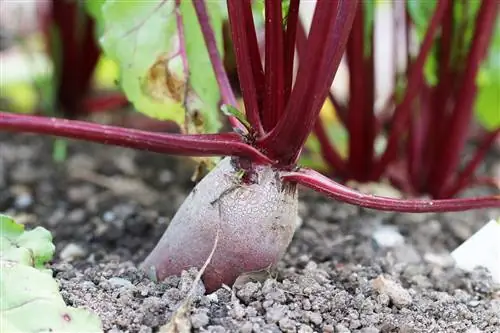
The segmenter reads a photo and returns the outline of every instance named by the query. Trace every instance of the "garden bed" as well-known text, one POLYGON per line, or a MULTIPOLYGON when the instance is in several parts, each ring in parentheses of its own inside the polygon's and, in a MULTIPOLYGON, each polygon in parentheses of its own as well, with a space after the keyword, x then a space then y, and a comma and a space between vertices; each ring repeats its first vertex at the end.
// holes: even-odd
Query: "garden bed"
MULTIPOLYGON (((382 213, 337 203, 309 191, 302 191, 300 210, 302 224, 285 257, 264 282, 239 282, 235 289, 224 288, 204 297, 201 285, 187 314, 195 331, 224 332, 461 332, 500 332, 500 286, 494 284, 484 271, 469 273, 453 268, 450 252, 492 218, 500 217, 500 209, 494 209, 442 214, 404 214, 382 213), (396 236, 394 247, 374 239, 380 232, 396 236)), ((150 153, 70 141, 67 161, 59 164, 52 160, 52 139, 32 136, 0 133, 0 211, 29 226, 42 225, 52 232, 57 249, 52 266, 67 305, 92 309, 102 320, 106 332, 155 332, 166 323, 190 290, 194 271, 161 283, 152 282, 137 269, 137 265, 155 245, 169 221, 193 185, 189 180, 192 168, 187 167, 186 160, 150 153)), ((486 194, 483 190, 468 195, 486 194)))

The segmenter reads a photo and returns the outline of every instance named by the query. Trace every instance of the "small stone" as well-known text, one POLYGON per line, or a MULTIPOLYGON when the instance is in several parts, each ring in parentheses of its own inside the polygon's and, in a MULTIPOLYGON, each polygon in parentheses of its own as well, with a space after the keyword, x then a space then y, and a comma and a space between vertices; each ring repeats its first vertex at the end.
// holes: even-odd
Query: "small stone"
POLYGON ((310 322, 316 325, 320 325, 322 323, 323 319, 321 314, 317 312, 315 312, 307 311, 306 314, 307 317, 310 322))
POLYGON ((245 310, 240 303, 236 301, 237 302, 233 302, 233 306, 231 310, 230 311, 231 316, 235 318, 236 319, 240 320, 244 318, 246 312, 245 311, 245 310))
POLYGON ((70 223, 78 224, 84 220, 86 214, 84 209, 73 209, 67 216, 67 221, 70 223))
POLYGON ((115 288, 128 288, 126 289, 134 288, 134 285, 130 281, 123 278, 117 277, 113 277, 108 280, 108 281, 111 286, 115 288))
POLYGON ((193 287, 194 278, 197 273, 198 272, 194 269, 190 269, 189 271, 183 271, 182 270, 179 284, 179 288, 182 292, 186 294, 190 292, 193 288, 193 295, 196 296, 203 296, 205 293, 205 287, 202 281, 198 281, 198 283, 194 286, 193 287))
POLYGON ((86 184, 84 185, 78 186, 74 186, 68 189, 67 192, 67 198, 73 203, 83 203, 94 196, 95 192, 95 190, 93 186, 86 184))
POLYGON ((16 207, 17 208, 22 210, 27 208, 33 204, 33 198, 31 194, 29 193, 22 193, 15 197, 15 203, 14 203, 16 207))
MULTIPOLYGON (((219 325, 210 325, 212 326, 208 326, 206 330, 207 332, 216 333, 225 333, 226 331, 226 330, 223 326, 219 325)), ((177 332, 187 332, 190 330, 187 328, 183 329, 185 330, 179 329, 181 330, 177 330, 177 332)))
POLYGON ((327 333, 333 333, 335 332, 335 328, 331 324, 327 324, 322 327, 322 332, 327 333))
POLYGON ((403 245, 395 247, 392 251, 397 262, 401 263, 410 264, 415 264, 420 263, 422 259, 421 256, 417 250, 412 245, 408 244, 403 244, 403 245))
POLYGON ((302 325, 301 325, 298 330, 298 333, 313 333, 314 331, 310 326, 302 325))
POLYGON ((282 318, 279 322, 279 326, 282 331, 289 332, 295 332, 296 330, 297 323, 293 320, 289 318, 282 318))
POLYGON ((60 256, 61 260, 69 262, 74 260, 75 259, 85 257, 87 253, 85 249, 78 245, 74 243, 70 243, 64 247, 60 254, 60 256))
POLYGON ((302 308, 305 310, 310 310, 311 308, 311 303, 309 299, 305 298, 302 301, 302 308))
POLYGON ((380 331, 379 329, 373 326, 368 326, 370 327, 366 327, 362 329, 361 328, 361 332, 359 333, 379 333, 380 331))
POLYGON ((35 182, 40 175, 37 168, 36 170, 32 165, 27 162, 24 162, 20 164, 16 166, 15 166, 11 172, 11 177, 14 182, 24 184, 30 184, 35 182))
POLYGON ((266 321, 269 323, 274 323, 279 322, 283 317, 284 319, 287 310, 286 306, 280 305, 274 305, 274 306, 268 309, 267 310, 266 317, 266 321))
POLYGON ((242 333, 251 333, 253 330, 253 325, 250 321, 246 321, 240 328, 239 331, 242 333))
POLYGON ((295 222, 296 229, 298 229, 302 226, 303 222, 303 219, 299 216, 297 214, 296 220, 296 224, 295 222))
POLYGON ((261 288, 261 284, 257 282, 256 283, 252 282, 247 282, 239 291, 238 289, 237 295, 243 302, 248 303, 259 290, 261 288))
POLYGON ((167 184, 171 183, 174 179, 174 175, 172 171, 168 170, 164 170, 159 173, 158 179, 161 184, 167 184))
POLYGON ((450 254, 448 253, 440 253, 442 254, 427 252, 424 256, 424 260, 427 262, 437 266, 445 268, 452 267, 454 264, 454 260, 450 254))
POLYGON ((204 326, 208 325, 209 321, 209 319, 208 315, 204 312, 199 312, 201 313, 196 313, 192 315, 191 316, 191 323, 193 327, 193 328, 198 329, 203 327, 204 326))
POLYGON ((403 245, 405 241, 404 237, 401 235, 396 227, 387 225, 377 227, 373 232, 372 237, 376 245, 380 248, 389 248, 403 245))
POLYGON ((218 303, 219 299, 217 294, 218 293, 214 292, 213 293, 206 295, 206 297, 210 302, 214 303, 218 303))
POLYGON ((476 300, 472 300, 474 301, 471 301, 467 304, 471 307, 477 307, 480 303, 480 301, 476 300))
POLYGON ((113 221, 116 217, 116 216, 113 211, 108 211, 104 213, 102 219, 105 222, 109 222, 113 221))
POLYGON ((335 332, 338 333, 348 333, 352 332, 344 325, 342 324, 337 324, 335 327, 335 332))
POLYGON ((376 290, 381 294, 387 295, 390 299, 396 306, 403 307, 408 305, 412 303, 412 298, 408 291, 401 286, 395 282, 380 275, 372 281, 372 287, 376 290))

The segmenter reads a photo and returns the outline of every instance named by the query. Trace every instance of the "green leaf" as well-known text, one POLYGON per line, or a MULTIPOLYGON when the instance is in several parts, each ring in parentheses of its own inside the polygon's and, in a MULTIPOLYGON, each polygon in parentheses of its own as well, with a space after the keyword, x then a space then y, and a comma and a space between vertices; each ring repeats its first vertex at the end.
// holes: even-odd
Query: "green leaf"
POLYGON ((64 139, 62 139, 58 138, 60 139, 55 139, 53 145, 53 160, 58 163, 61 163, 65 161, 67 157, 67 151, 68 147, 67 146, 67 141, 64 139))
POLYGON ((316 136, 312 132, 309 136, 307 140, 303 151, 300 156, 299 165, 303 167, 310 168, 314 169, 318 171, 327 171, 328 167, 322 157, 321 152, 321 147, 319 142, 316 136))
POLYGON ((247 120, 245 115, 240 111, 234 107, 233 106, 224 104, 223 106, 222 104, 221 111, 227 116, 233 116, 239 120, 247 129, 250 129, 251 127, 250 123, 247 120))
POLYGON ((121 85, 128 98, 134 105, 137 110, 157 119, 172 120, 182 124, 184 120, 184 113, 179 100, 166 97, 160 101, 162 90, 156 93, 160 97, 152 96, 155 92, 144 92, 143 83, 148 77, 148 72, 158 63, 158 72, 169 69, 176 77, 179 73, 178 62, 174 62, 174 54, 176 22, 173 18, 174 2, 157 0, 141 2, 137 1, 119 1, 107 0, 101 9, 104 19, 104 34, 101 39, 102 46, 107 55, 121 66, 121 85), (169 68, 173 64, 176 68, 169 68), (164 63, 165 67, 161 67, 164 63))
POLYGON ((371 46, 373 42, 373 37, 372 39, 373 34, 375 15, 375 7, 376 3, 373 1, 363 1, 364 19, 364 56, 369 58, 371 51, 371 46))
MULTIPOLYGON (((220 128, 219 111, 218 104, 220 96, 217 84, 200 27, 191 1, 182 1, 178 9, 175 1, 154 0, 150 1, 133 1, 107 0, 102 7, 102 13, 104 20, 104 33, 101 39, 102 46, 106 54, 119 64, 121 73, 121 85, 125 93, 137 110, 154 118, 174 121, 183 125, 187 117, 190 122, 184 126, 186 131, 213 132, 220 128), (183 39, 178 28, 178 17, 182 17, 183 39)), ((222 55, 222 11, 220 2, 207 2, 207 8, 218 43, 219 51, 222 55)))
POLYGON ((9 240, 13 240, 20 236, 24 231, 24 226, 16 223, 9 217, 5 215, 1 214, 0 215, 0 237, 4 237, 9 240))
POLYGON ((409 14, 414 22, 417 33, 421 39, 425 34, 429 21, 433 14, 436 6, 436 0, 407 0, 407 7, 409 14))
MULTIPOLYGON (((201 112, 204 129, 205 132, 215 132, 219 130, 221 126, 219 110, 220 93, 215 75, 197 16, 193 6, 192 1, 182 1, 180 8, 184 29, 186 50, 189 69, 189 85, 199 99, 198 103, 200 107, 193 107, 189 104, 187 109, 193 109, 201 112)), ((216 37, 219 54, 223 55, 223 42, 222 27, 223 19, 220 1, 207 1, 205 2, 211 25, 216 37)))
MULTIPOLYGON (((481 1, 452 1, 453 9, 453 27, 451 57, 451 65, 458 69, 462 66, 470 49, 473 37, 475 22, 481 1)), ((415 24, 415 29, 417 38, 421 44, 427 31, 430 19, 434 13, 436 5, 436 0, 407 0, 407 6, 409 14, 415 24)), ((431 52, 424 65, 424 73, 427 83, 434 87, 438 82, 438 48, 435 44, 432 49, 431 52)))
POLYGON ((1 254, 2 260, 6 260, 19 262, 39 268, 43 268, 45 263, 51 260, 56 247, 51 243, 52 238, 49 232, 43 228, 39 227, 29 231, 25 231, 23 226, 15 223, 11 218, 0 214, 0 222, 1 254))
POLYGON ((106 0, 86 0, 84 3, 86 12, 95 20, 96 24, 96 29, 95 27, 96 34, 97 36, 101 36, 103 34, 104 30, 104 20, 102 12, 102 7, 104 4, 106 0))
MULTIPOLYGON (((415 25, 415 29, 418 40, 422 42, 427 31, 430 20, 435 10, 436 4, 436 0, 407 0, 407 8, 410 16, 415 25)), ((438 83, 437 68, 438 64, 436 56, 437 56, 436 49, 433 47, 424 65, 424 76, 426 79, 427 83, 433 86, 438 83)))
POLYGON ((500 42, 500 20, 497 20, 497 22, 494 33, 486 60, 483 63, 476 81, 477 83, 478 90, 475 107, 476 113, 476 118, 483 127, 488 130, 493 130, 500 127, 500 42))
POLYGON ((46 229, 39 227, 29 231, 24 231, 24 226, 16 223, 10 217, 0 214, 0 293, 1 297, 0 308, 0 332, 76 332, 102 332, 101 323, 97 316, 85 310, 67 307, 62 297, 59 293, 59 286, 52 276, 52 271, 45 268, 46 263, 52 259, 55 250, 50 233, 46 229))

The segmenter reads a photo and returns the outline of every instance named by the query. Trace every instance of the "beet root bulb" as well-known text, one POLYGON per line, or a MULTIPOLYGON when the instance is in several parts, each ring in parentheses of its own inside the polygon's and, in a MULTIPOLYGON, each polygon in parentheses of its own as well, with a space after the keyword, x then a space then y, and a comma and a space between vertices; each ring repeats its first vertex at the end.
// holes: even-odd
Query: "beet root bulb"
POLYGON ((157 245, 143 263, 141 268, 156 275, 157 280, 162 280, 168 276, 178 275, 184 270, 194 267, 201 268, 211 252, 218 234, 218 242, 215 251, 203 275, 203 281, 208 292, 215 290, 223 284, 232 285, 238 276, 245 273, 262 271, 274 267, 284 254, 293 236, 296 227, 298 201, 296 184, 281 182, 279 171, 265 165, 254 165, 251 170, 253 174, 252 181, 248 182, 243 181, 242 172, 238 165, 238 159, 225 158, 206 176, 198 183, 180 207, 157 245))

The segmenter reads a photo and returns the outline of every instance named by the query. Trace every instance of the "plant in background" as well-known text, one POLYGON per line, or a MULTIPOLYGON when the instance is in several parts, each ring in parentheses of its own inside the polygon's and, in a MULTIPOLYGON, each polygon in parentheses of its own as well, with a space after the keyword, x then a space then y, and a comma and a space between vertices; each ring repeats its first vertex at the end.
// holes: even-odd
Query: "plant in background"
POLYGON ((51 102, 43 107, 42 113, 46 115, 54 114, 67 118, 78 118, 94 112, 99 112, 122 107, 128 104, 126 97, 117 92, 111 92, 95 94, 93 80, 99 61, 103 61, 101 50, 96 39, 96 34, 102 33, 102 28, 90 14, 98 15, 100 7, 105 1, 87 1, 83 3, 76 1, 53 1, 43 4, 39 4, 41 25, 45 40, 45 44, 53 66, 53 80, 54 90, 51 102))
MULTIPOLYGON (((382 110, 376 110, 375 98, 376 94, 374 56, 375 48, 384 47, 382 39, 374 40, 374 2, 368 1, 358 8, 346 49, 346 57, 349 74, 349 100, 343 104, 331 93, 330 98, 340 120, 348 134, 348 153, 346 158, 342 157, 341 151, 329 137, 327 123, 318 121, 314 130, 324 159, 329 166, 331 175, 343 180, 354 180, 360 182, 378 181, 383 177, 388 177, 396 186, 409 195, 427 194, 434 198, 445 198, 452 197, 469 185, 475 183, 474 172, 500 133, 500 21, 498 17, 498 1, 492 0, 476 1, 409 1, 393 4, 391 13, 395 21, 393 41, 395 45, 392 59, 395 65, 402 60, 407 62, 406 68, 395 70, 393 78, 394 92, 382 110), (459 171, 461 153, 469 136, 475 108, 478 121, 488 132, 481 139, 473 155, 459 171), (415 37, 421 42, 418 51, 414 52, 415 37), (377 140, 385 143, 381 149, 377 149, 377 140), (401 41, 407 44, 401 47, 401 41)), ((299 55, 306 50, 304 29, 300 30, 298 41, 299 55)))
POLYGON ((403 200, 365 195, 337 183, 313 170, 299 167, 297 161, 305 142, 315 125, 342 57, 357 10, 357 0, 318 1, 310 30, 294 79, 294 54, 297 35, 299 0, 291 0, 284 16, 281 1, 265 0, 265 29, 266 41, 263 60, 260 56, 250 1, 228 1, 227 7, 245 113, 240 112, 221 60, 221 7, 219 2, 189 1, 167 1, 129 2, 106 0, 102 7, 104 31, 101 41, 104 51, 122 67, 121 83, 125 93, 138 110, 159 118, 178 121, 184 129, 184 134, 163 134, 76 121, 0 113, 0 129, 54 135, 177 155, 206 156, 227 156, 204 178, 197 184, 177 212, 159 243, 143 263, 143 268, 159 279, 176 274, 189 267, 201 267, 216 243, 216 249, 203 277, 207 289, 212 290, 224 283, 230 285, 242 273, 266 270, 274 266, 285 252, 296 228, 298 184, 304 185, 341 201, 375 209, 412 212, 455 211, 485 207, 500 207, 500 196, 443 200, 403 200), (220 100, 233 128, 233 132, 204 134, 219 130, 220 100))

